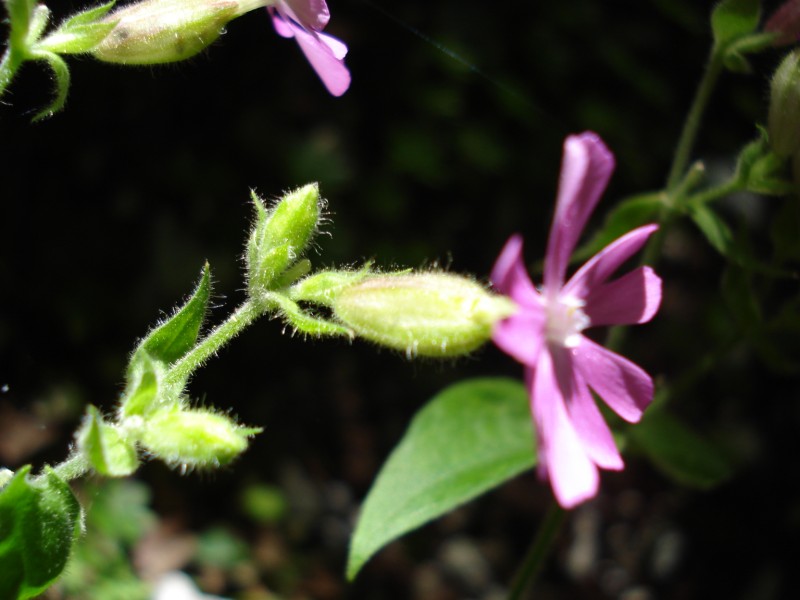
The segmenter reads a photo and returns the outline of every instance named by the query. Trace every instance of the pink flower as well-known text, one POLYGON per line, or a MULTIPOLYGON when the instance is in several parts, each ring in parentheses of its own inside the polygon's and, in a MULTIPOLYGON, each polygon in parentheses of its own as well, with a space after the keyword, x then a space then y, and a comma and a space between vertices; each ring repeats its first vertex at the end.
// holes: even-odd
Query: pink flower
POLYGON ((558 502, 568 509, 596 495, 599 483, 598 468, 621 470, 624 465, 611 433, 591 395, 592 389, 622 418, 636 423, 653 398, 653 382, 649 375, 632 362, 585 337, 581 332, 591 326, 643 323, 651 319, 660 307, 661 279, 648 267, 641 267, 610 281, 610 276, 641 247, 658 226, 647 224, 619 238, 594 256, 565 283, 565 275, 572 251, 614 168, 614 157, 596 134, 589 132, 566 138, 556 210, 551 227, 541 289, 537 291, 526 272, 522 258, 522 238, 517 235, 510 237, 490 275, 495 288, 514 299, 519 311, 496 325, 492 337, 496 345, 525 366, 525 375, 537 437, 539 473, 550 482, 558 502))
POLYGON ((350 73, 343 61, 347 53, 347 46, 335 37, 322 33, 329 20, 330 16, 325 0, 277 0, 274 6, 268 7, 276 32, 284 38, 295 38, 301 49, 329 92, 334 96, 341 96, 349 87, 351 80, 350 73))

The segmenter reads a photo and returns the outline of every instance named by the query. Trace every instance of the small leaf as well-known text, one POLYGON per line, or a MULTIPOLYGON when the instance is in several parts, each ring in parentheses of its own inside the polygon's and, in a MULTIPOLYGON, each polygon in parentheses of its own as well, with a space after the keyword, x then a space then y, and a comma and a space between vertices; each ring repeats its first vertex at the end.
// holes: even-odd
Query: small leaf
POLYGON ((165 373, 164 364, 153 360, 147 352, 141 349, 134 354, 129 369, 127 386, 120 405, 120 418, 125 418, 133 416, 144 416, 167 403, 169 399, 161 388, 165 373))
POLYGON ((662 409, 652 409, 647 411, 641 422, 628 430, 631 439, 651 460, 663 473, 681 484, 705 490, 713 488, 728 479, 732 473, 732 467, 726 456, 714 445, 693 431, 679 420, 662 409))
POLYGON ((115 0, 113 0, 102 5, 85 10, 74 15, 66 20, 59 26, 58 30, 66 30, 74 27, 93 23, 104 17, 115 5, 115 0))
POLYGON ((760 0, 722 0, 712 12, 711 21, 712 30, 716 47, 722 48, 739 38, 754 32, 758 26, 760 17, 760 0))
POLYGON ((536 461, 528 397, 523 385, 515 380, 499 378, 485 378, 464 381, 447 388, 431 400, 414 418, 408 430, 383 467, 365 501, 351 544, 346 577, 353 579, 366 561, 381 548, 398 537, 445 513, 512 478, 535 465, 536 461))
POLYGON ((37 60, 43 60, 47 62, 53 72, 55 83, 55 97, 48 107, 38 112, 33 118, 33 122, 40 121, 51 116, 62 109, 66 101, 71 78, 68 66, 65 61, 56 54, 48 51, 40 50, 35 50, 31 52, 31 57, 37 60))
POLYGON ((731 231, 727 224, 722 220, 716 212, 704 204, 694 203, 689 208, 691 218, 712 246, 722 255, 730 258, 733 248, 733 236, 731 231))
POLYGON ((76 435, 78 446, 87 458, 92 466, 99 474, 109 477, 122 477, 132 474, 137 469, 139 462, 135 445, 123 437, 118 429, 104 421, 96 408, 90 405, 87 409, 87 414, 81 428, 76 435))
POLYGON ((206 262, 199 282, 193 294, 180 310, 176 311, 173 316, 150 332, 147 336, 139 345, 134 355, 133 362, 139 350, 145 350, 154 360, 169 364, 181 358, 194 347, 204 320, 211 292, 211 283, 209 266, 206 262))
POLYGON ((24 600, 42 593, 61 573, 68 559, 73 543, 79 531, 80 506, 68 485, 48 468, 43 476, 35 479, 29 478, 30 466, 25 466, 17 471, 14 477, 0 492, 0 598, 11 600, 24 600))
POLYGON ((102 22, 98 23, 78 24, 72 26, 68 29, 60 28, 33 46, 35 50, 41 50, 61 54, 74 54, 87 53, 96 47, 117 25, 113 22, 102 22))
POLYGON ((312 315, 303 310, 292 300, 280 293, 274 292, 269 292, 263 296, 268 301, 272 302, 278 306, 285 321, 299 332, 317 337, 322 336, 344 336, 352 338, 354 334, 350 328, 312 315))

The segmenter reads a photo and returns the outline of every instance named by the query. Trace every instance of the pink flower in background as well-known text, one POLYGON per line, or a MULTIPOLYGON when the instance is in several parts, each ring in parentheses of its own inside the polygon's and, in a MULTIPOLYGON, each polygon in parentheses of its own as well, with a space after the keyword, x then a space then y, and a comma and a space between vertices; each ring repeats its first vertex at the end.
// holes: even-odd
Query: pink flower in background
POLYGON ((517 235, 510 238, 493 268, 491 279, 496 289, 514 299, 519 311, 496 326, 492 337, 496 345, 526 367, 525 376, 537 438, 540 474, 549 480, 560 505, 568 509, 596 495, 599 482, 598 468, 621 470, 624 465, 611 433, 590 392, 591 388, 622 418, 636 423, 653 398, 653 380, 640 367, 582 335, 583 330, 592 326, 643 323, 653 318, 661 302, 661 279, 648 267, 641 267, 610 281, 612 274, 645 243, 658 226, 642 226, 617 239, 592 258, 565 283, 567 264, 585 225, 606 186, 614 167, 614 158, 597 135, 589 132, 569 137, 565 140, 559 192, 544 265, 543 285, 537 291, 526 272, 522 256, 522 238, 517 235))
POLYGON ((284 38, 295 38, 307 59, 331 94, 340 97, 349 87, 351 80, 350 73, 343 61, 347 53, 347 46, 335 37, 322 33, 329 20, 330 16, 325 0, 278 0, 274 6, 268 7, 276 32, 284 38))
POLYGON ((788 0, 775 10, 765 23, 763 28, 764 32, 779 34, 774 43, 774 45, 779 46, 794 44, 800 41, 800 0, 788 0))

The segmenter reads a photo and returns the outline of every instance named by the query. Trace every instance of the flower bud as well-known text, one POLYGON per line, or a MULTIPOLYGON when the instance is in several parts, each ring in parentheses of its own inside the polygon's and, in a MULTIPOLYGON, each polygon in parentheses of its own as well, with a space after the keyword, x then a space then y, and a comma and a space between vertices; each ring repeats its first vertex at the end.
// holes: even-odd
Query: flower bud
POLYGON ((794 154, 800 147, 800 52, 795 51, 788 54, 781 63, 773 76, 770 88, 770 99, 768 117, 768 130, 771 146, 774 153, 782 158, 786 158, 794 154))
POLYGON ((309 184, 284 196, 272 210, 267 210, 260 199, 253 195, 253 201, 257 212, 256 220, 249 239, 246 256, 249 289, 252 294, 271 289, 279 276, 295 263, 301 256, 316 230, 320 215, 320 199, 318 185, 309 184))
POLYGON ((129 64, 153 64, 174 62, 186 59, 198 53, 218 38, 229 21, 249 11, 272 3, 267 0, 146 0, 114 11, 103 19, 107 22, 116 22, 116 27, 91 51, 95 57, 106 62, 129 64))
POLYGON ((770 33, 777 34, 777 38, 773 41, 773 45, 778 46, 790 45, 800 40, 800 0, 788 0, 781 5, 767 20, 763 28, 765 32, 770 33))
POLYGON ((142 445, 155 456, 171 464, 179 465, 183 468, 218 466, 229 463, 247 448, 248 438, 260 432, 261 428, 245 428, 238 425, 226 416, 205 410, 172 409, 156 413, 147 419, 140 440, 142 445))
POLYGON ((447 357, 469 353, 490 339, 493 325, 514 312, 515 307, 507 298, 493 294, 474 281, 461 276, 444 273, 411 273, 407 274, 373 276, 339 291, 332 304, 334 315, 358 335, 383 346, 404 351, 408 357, 418 356, 447 357))

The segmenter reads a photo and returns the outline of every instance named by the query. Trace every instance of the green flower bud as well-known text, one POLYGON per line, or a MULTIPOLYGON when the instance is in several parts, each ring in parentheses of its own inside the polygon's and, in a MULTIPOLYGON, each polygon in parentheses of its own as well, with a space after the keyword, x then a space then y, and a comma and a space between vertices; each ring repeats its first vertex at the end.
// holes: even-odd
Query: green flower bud
POLYGON ((461 276, 445 273, 411 273, 408 274, 373 276, 339 291, 332 304, 334 315, 358 335, 383 346, 404 351, 409 358, 415 356, 448 357, 469 353, 490 339, 493 325, 514 312, 515 306, 507 298, 493 294, 474 281, 461 276))
MULTIPOLYGON (((248 286, 252 296, 276 287, 276 280, 300 258, 316 230, 320 217, 320 208, 321 202, 318 186, 314 184, 309 184, 284 196, 273 209, 267 210, 261 200, 253 193, 253 200, 256 211, 256 220, 249 238, 246 255, 248 286)), ((280 281, 280 285, 287 285, 292 282, 280 281)))
POLYGON ((116 27, 91 51, 95 57, 106 62, 129 64, 151 64, 166 63, 184 60, 198 53, 218 38, 229 21, 251 10, 271 4, 271 0, 146 0, 114 11, 103 19, 107 22, 116 22, 116 27))
POLYGON ((198 467, 215 467, 229 463, 247 448, 248 438, 260 432, 261 428, 243 428, 226 416, 206 410, 189 410, 177 408, 158 412, 147 418, 140 440, 141 444, 152 454, 170 464, 179 465, 184 469, 198 467))
POLYGON ((768 116, 768 130, 771 146, 775 154, 783 158, 787 158, 793 155, 800 147, 800 52, 795 51, 788 54, 781 63, 772 78, 770 89, 770 100, 768 116))

